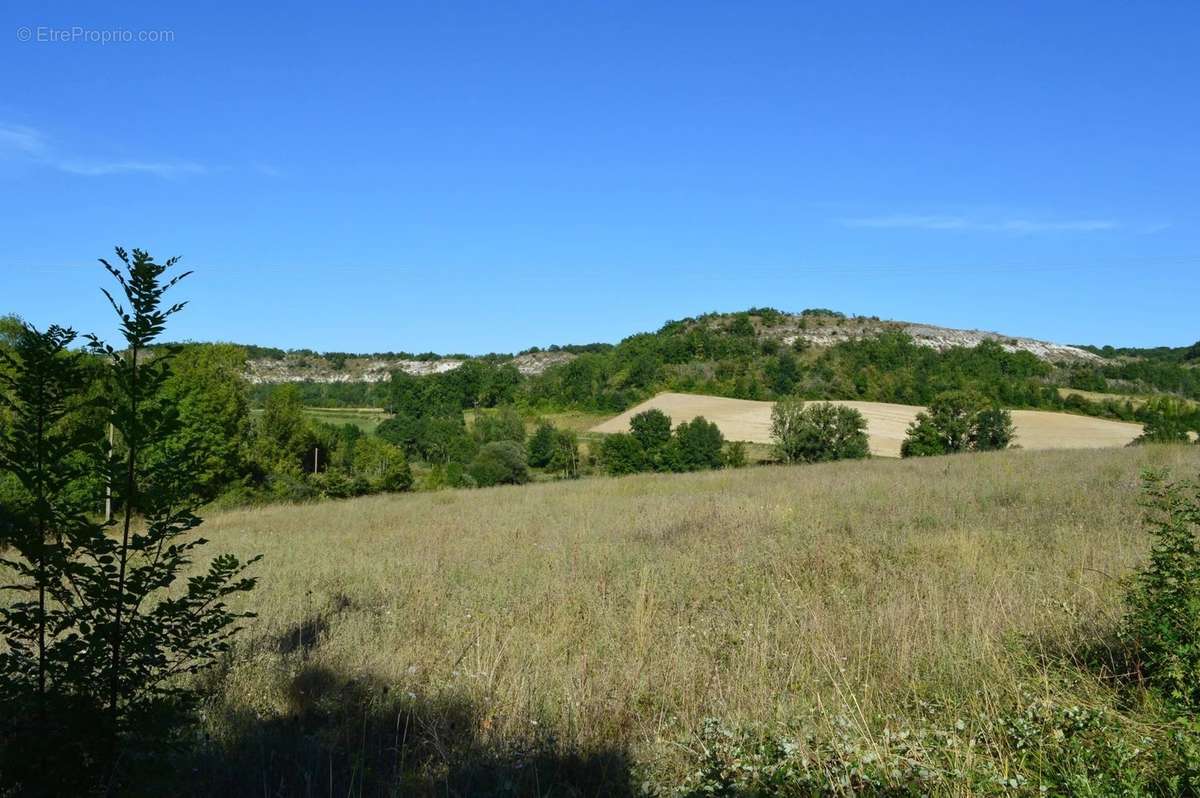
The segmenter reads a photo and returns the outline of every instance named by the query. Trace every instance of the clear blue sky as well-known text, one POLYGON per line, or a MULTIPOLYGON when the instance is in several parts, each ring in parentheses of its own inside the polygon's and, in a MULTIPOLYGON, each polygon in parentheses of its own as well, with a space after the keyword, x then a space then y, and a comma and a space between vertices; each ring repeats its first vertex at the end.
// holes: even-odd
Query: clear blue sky
POLYGON ((197 272, 180 290, 191 301, 171 337, 333 350, 510 351, 536 344, 613 340, 681 316, 764 304, 795 311, 809 306, 1078 342, 1182 345, 1200 338, 1195 304, 1200 291, 1200 3, 1073 2, 713 3, 431 3, 239 5, 9 2, 0 14, 0 310, 108 334, 97 259, 117 244, 183 257, 197 272), (126 30, 135 41, 98 43, 81 39, 126 30), (137 42, 142 31, 170 31, 173 42, 137 42))

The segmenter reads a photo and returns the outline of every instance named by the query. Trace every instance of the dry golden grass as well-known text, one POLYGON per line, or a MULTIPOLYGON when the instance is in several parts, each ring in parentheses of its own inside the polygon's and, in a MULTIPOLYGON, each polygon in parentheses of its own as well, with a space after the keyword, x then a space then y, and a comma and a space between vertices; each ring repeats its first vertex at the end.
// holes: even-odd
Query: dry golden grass
MULTIPOLYGON (((718 425, 727 439, 767 444, 771 443, 770 431, 772 402, 768 402, 667 392, 660 394, 594 427, 593 431, 599 433, 627 432, 632 415, 654 408, 662 410, 677 424, 701 415, 718 425)), ((1015 443, 1024 449, 1037 450, 1071 448, 1106 448, 1126 445, 1141 433, 1141 424, 1044 411, 1014 410, 1012 414, 1016 433, 1015 443)), ((877 456, 898 457, 908 427, 922 407, 878 402, 838 401, 833 403, 858 409, 867 420, 871 453, 877 456)))
MULTIPOLYGON (((845 712, 863 719, 918 699, 979 705, 987 691, 1013 690, 1025 662, 1013 640, 1028 634, 1037 646, 1070 640, 1083 622, 1106 624, 1120 612, 1117 581, 1142 555, 1147 540, 1138 523, 1138 473, 1145 466, 1169 466, 1182 477, 1200 470, 1200 447, 1173 446, 1087 451, 1017 451, 904 461, 876 461, 608 479, 250 509, 213 516, 203 528, 213 551, 265 555, 251 602, 259 613, 223 673, 207 722, 215 737, 254 754, 242 766, 250 785, 281 762, 271 730, 290 718, 339 752, 371 748, 377 770, 419 742, 430 763, 449 765, 456 740, 469 740, 476 750, 511 750, 522 741, 548 738, 559 750, 619 752, 654 773, 677 773, 688 755, 679 745, 704 717, 762 721, 845 712), (369 692, 392 714, 335 733, 331 717, 369 692)), ((324 784, 324 759, 314 756, 287 766, 324 784)))

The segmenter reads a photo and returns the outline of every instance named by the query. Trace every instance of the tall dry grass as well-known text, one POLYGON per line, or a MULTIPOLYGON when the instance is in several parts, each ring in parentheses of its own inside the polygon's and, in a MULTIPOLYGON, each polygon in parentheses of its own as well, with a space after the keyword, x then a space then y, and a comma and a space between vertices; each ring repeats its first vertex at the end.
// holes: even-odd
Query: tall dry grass
POLYGON ((1010 452, 903 461, 878 461, 610 479, 249 509, 211 517, 203 528, 215 551, 265 555, 251 602, 259 614, 211 685, 216 691, 205 720, 212 757, 197 767, 197 792, 261 787, 269 795, 421 791, 460 795, 507 778, 517 793, 559 794, 544 781, 564 772, 580 794, 632 790, 633 773, 672 774, 686 766, 688 734, 706 717, 765 722, 845 716, 866 726, 872 716, 915 705, 980 708, 1038 675, 1023 652, 1043 648, 1069 653, 1085 637, 1111 628, 1121 611, 1119 579, 1138 561, 1147 543, 1138 523, 1139 470, 1164 465, 1185 476, 1200 470, 1200 447, 1175 446, 1100 451, 1010 452))

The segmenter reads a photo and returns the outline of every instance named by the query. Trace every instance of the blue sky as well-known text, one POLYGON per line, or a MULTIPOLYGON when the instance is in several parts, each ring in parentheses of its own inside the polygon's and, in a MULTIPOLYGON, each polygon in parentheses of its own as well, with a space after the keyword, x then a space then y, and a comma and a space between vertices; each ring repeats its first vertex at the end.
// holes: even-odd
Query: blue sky
POLYGON ((0 16, 0 311, 109 334, 97 259, 117 244, 182 257, 196 272, 179 290, 192 303, 172 328, 172 337, 334 350, 510 351, 537 344, 610 340, 687 315, 766 304, 794 311, 808 306, 1077 342, 1178 346, 1200 338, 1194 306, 1200 285, 1200 47, 1200 3, 1092 2, 1075 3, 435 3, 242 5, 9 3, 0 16), (134 41, 87 41, 115 29, 134 41))

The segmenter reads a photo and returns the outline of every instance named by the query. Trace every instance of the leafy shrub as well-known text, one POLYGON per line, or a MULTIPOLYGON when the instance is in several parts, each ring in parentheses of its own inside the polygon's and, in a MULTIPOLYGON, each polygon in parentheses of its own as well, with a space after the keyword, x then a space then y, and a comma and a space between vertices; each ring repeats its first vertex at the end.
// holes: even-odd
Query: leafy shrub
POLYGON ((1143 475, 1144 488, 1145 522, 1154 541, 1148 561, 1136 574, 1127 597, 1126 633, 1131 637, 1148 681, 1172 700, 1190 708, 1200 707, 1200 544, 1196 538, 1200 528, 1200 485, 1194 482, 1168 482, 1164 473, 1150 471, 1143 475))
POLYGON ((868 730, 860 719, 836 718, 831 725, 802 724, 792 734, 747 727, 730 728, 712 719, 701 728, 696 766, 682 785, 663 788, 660 793, 683 798, 750 796, 765 798, 800 796, 876 796, 884 798, 930 795, 1022 796, 1116 796, 1193 795, 1200 784, 1200 745, 1193 729, 1181 722, 1146 727, 1112 708, 1086 706, 1027 693, 1015 704, 988 715, 941 724, 901 717, 878 718, 868 730))
POLYGON ((521 484, 528 481, 528 469, 524 447, 517 442, 504 440, 485 444, 467 468, 468 472, 478 486, 485 487, 503 484, 521 484))
POLYGON ((731 441, 726 446, 724 453, 724 465, 728 468, 741 468, 747 466, 747 454, 745 444, 740 441, 731 441))

